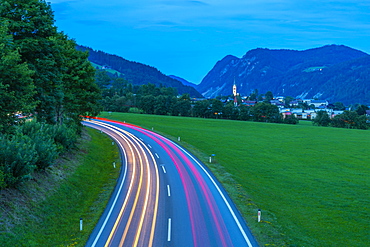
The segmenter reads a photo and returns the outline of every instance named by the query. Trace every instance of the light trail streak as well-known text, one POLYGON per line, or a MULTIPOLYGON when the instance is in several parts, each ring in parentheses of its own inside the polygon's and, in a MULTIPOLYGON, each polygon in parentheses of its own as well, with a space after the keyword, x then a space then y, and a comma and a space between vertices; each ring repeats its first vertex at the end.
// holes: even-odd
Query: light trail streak
MULTIPOLYGON (((134 239, 133 246, 137 246, 142 232, 143 222, 145 221, 145 217, 149 215, 147 212, 149 200, 151 182, 150 167, 148 157, 145 152, 143 148, 144 147, 154 164, 155 176, 156 180, 155 187, 155 199, 153 213, 151 216, 153 217, 150 229, 149 241, 147 246, 152 246, 153 244, 155 228, 156 219, 157 219, 159 199, 159 180, 158 167, 156 162, 152 153, 142 141, 141 143, 137 137, 128 132, 113 126, 99 122, 94 122, 98 125, 103 126, 118 134, 121 138, 125 140, 130 149, 132 154, 134 154, 133 147, 138 155, 140 166, 140 170, 139 187, 135 197, 134 204, 131 210, 128 222, 125 229, 123 236, 121 238, 119 247, 123 245, 127 236, 128 230, 131 226, 132 219, 137 207, 138 198, 142 191, 143 177, 144 169, 147 175, 147 180, 144 201, 144 205, 141 213, 139 222, 134 239), (130 139, 121 134, 123 133, 132 139, 130 139), (143 163, 147 164, 145 170, 143 163), (140 153, 137 147, 139 147, 140 153)), ((118 224, 122 221, 122 216, 126 207, 129 196, 130 197, 135 174, 136 172, 136 162, 135 155, 133 155, 134 162, 133 163, 133 173, 129 189, 129 193, 126 195, 124 204, 123 205, 112 229, 109 236, 105 246, 109 246, 112 239, 115 234, 118 224)))
MULTIPOLYGON (((156 184, 155 195, 155 200, 153 212, 153 218, 151 226, 151 230, 150 235, 148 247, 152 246, 154 237, 156 219, 157 219, 158 210, 159 198, 159 179, 158 166, 151 151, 142 143, 144 145, 139 145, 144 154, 143 147, 146 149, 150 156, 152 161, 153 161, 155 169, 156 184)), ((144 216, 147 215, 146 212, 147 204, 149 196, 149 194, 150 180, 147 184, 147 189, 146 204, 142 213, 142 218, 139 229, 137 231, 137 237, 139 233, 140 234, 142 227, 142 223, 144 220, 144 216)), ((131 138, 136 139, 136 143, 138 143, 139 142, 137 137, 131 133, 127 132, 125 133, 131 137, 131 138)), ((148 169, 148 175, 150 176, 149 168, 149 164, 146 154, 145 156, 148 169)), ((137 245, 137 241, 134 245, 135 246, 137 245)), ((141 137, 140 140, 142 140, 141 137)))
MULTIPOLYGON (((199 185, 199 191, 203 194, 205 202, 208 206, 209 213, 213 220, 213 225, 217 230, 217 234, 220 238, 220 243, 224 246, 229 246, 232 242, 229 235, 225 235, 224 231, 228 232, 219 210, 219 208, 215 206, 215 199, 208 186, 208 185, 200 171, 204 172, 206 176, 213 185, 220 196, 236 225, 248 246, 251 247, 253 246, 237 216, 226 197, 215 180, 197 159, 177 144, 153 132, 131 124, 124 124, 120 122, 103 119, 102 120, 116 123, 136 130, 146 135, 162 147, 177 169, 185 193, 185 197, 189 214, 191 230, 192 231, 193 245, 198 246, 197 240, 201 240, 204 236, 199 235, 196 229, 199 229, 199 219, 195 224, 194 219, 195 215, 199 216, 200 211, 195 212, 196 207, 192 207, 194 203, 197 204, 199 199, 193 197, 197 194, 194 188, 189 174, 193 174, 192 175, 199 185)), ((171 219, 169 217, 168 235, 168 239, 170 239, 171 219)), ((163 172, 166 173, 165 167, 161 165, 163 172)), ((170 190, 167 186, 168 194, 170 197, 170 190)), ((155 157, 160 158, 156 152, 155 157)))
MULTIPOLYGON (((130 181, 129 188, 119 214, 107 240, 106 239, 105 247, 110 246, 111 241, 116 231, 118 225, 122 218, 122 216, 128 202, 129 197, 131 196, 133 185, 134 179, 136 172, 136 161, 135 157, 130 140, 116 130, 106 125, 99 122, 93 122, 99 126, 103 126, 108 129, 120 136, 126 143, 129 147, 133 160, 133 170, 130 181)), ((96 238, 94 242, 94 247, 95 245, 98 238, 96 238)), ((105 222, 109 218, 110 214, 107 216, 105 222)), ((119 195, 119 193, 117 193, 117 198, 119 195)), ((102 227, 100 231, 104 230, 103 229, 102 227)), ((127 167, 126 169, 125 173, 127 171, 127 167)), ((111 209, 112 211, 113 207, 113 205, 111 209)))
POLYGON ((102 226, 99 231, 92 245, 92 247, 96 247, 95 246, 103 231, 112 212, 115 205, 116 205, 118 198, 123 186, 124 182, 126 178, 127 172, 127 156, 125 150, 120 142, 113 136, 111 136, 119 145, 124 155, 125 170, 124 173, 122 181, 120 185, 117 193, 110 209, 104 221, 102 226))

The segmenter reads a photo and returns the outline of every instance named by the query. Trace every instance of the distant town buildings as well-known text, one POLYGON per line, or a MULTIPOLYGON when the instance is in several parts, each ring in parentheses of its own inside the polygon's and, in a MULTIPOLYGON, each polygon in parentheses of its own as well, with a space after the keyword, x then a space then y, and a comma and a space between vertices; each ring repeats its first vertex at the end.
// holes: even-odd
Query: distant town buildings
MULTIPOLYGON (((273 98, 275 99, 270 100, 269 103, 278 107, 280 112, 285 119, 286 116, 293 115, 299 119, 314 119, 316 116, 318 111, 326 111, 331 118, 339 114, 343 113, 343 111, 334 110, 332 109, 328 109, 329 103, 327 100, 309 99, 295 99, 290 101, 290 103, 286 103, 284 96, 277 96, 273 98)), ((256 100, 250 100, 248 96, 242 96, 241 99, 241 104, 250 107, 255 105, 260 101, 256 100)), ((233 89, 232 87, 234 107, 238 104, 237 100, 237 96, 240 96, 237 92, 237 87, 234 79, 233 89)), ((230 97, 229 99, 223 102, 226 103, 230 101, 230 97)), ((264 97, 262 100, 265 101, 264 97)))

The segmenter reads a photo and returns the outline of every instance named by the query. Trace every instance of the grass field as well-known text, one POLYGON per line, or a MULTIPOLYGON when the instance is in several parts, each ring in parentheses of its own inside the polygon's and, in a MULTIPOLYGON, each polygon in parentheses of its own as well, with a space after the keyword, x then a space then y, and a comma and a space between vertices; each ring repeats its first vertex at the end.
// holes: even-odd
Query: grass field
POLYGON ((103 113, 101 117, 125 121, 159 132, 175 140, 181 136, 181 143, 206 163, 210 154, 215 154, 216 164, 208 164, 229 192, 245 217, 261 245, 268 246, 370 246, 370 131, 320 127, 312 126, 310 122, 302 122, 297 125, 272 124, 236 121, 132 114, 112 113, 103 113), (256 223, 257 208, 262 210, 262 223, 256 223))
POLYGON ((95 130, 87 129, 90 137, 79 144, 79 149, 67 156, 56 165, 51 167, 43 174, 35 175, 36 180, 28 182, 18 190, 3 191, 2 194, 12 194, 8 197, 14 200, 2 200, 0 204, 0 215, 7 215, 0 219, 0 246, 25 246, 30 247, 35 246, 84 246, 90 234, 104 209, 116 182, 119 172, 119 157, 117 145, 111 146, 111 139, 95 130), (83 231, 80 231, 80 216, 83 220, 83 231), (115 170, 112 165, 113 160, 117 162, 118 166, 115 170))

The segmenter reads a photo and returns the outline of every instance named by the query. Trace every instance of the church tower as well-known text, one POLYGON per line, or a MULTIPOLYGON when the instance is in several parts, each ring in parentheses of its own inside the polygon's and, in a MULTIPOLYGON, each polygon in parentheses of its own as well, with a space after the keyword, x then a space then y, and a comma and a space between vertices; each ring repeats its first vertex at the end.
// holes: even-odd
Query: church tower
POLYGON ((234 105, 236 108, 237 104, 237 89, 235 81, 235 77, 234 80, 233 89, 234 101, 234 105))
POLYGON ((235 78, 234 80, 233 89, 233 94, 235 98, 237 94, 237 88, 235 82, 235 78))

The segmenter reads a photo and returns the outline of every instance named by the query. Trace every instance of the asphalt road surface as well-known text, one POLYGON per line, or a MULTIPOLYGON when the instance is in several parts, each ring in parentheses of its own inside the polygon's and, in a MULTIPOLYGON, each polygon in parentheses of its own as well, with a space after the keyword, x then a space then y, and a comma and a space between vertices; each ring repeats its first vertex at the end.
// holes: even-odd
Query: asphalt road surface
POLYGON ((258 246, 240 214, 227 194, 206 167, 200 161, 179 145, 151 131, 129 124, 97 118, 83 122, 86 126, 98 129, 109 135, 120 148, 122 163, 121 175, 117 182, 116 187, 106 208, 94 230, 90 236, 86 246, 146 246, 200 247, 217 246, 258 246))

